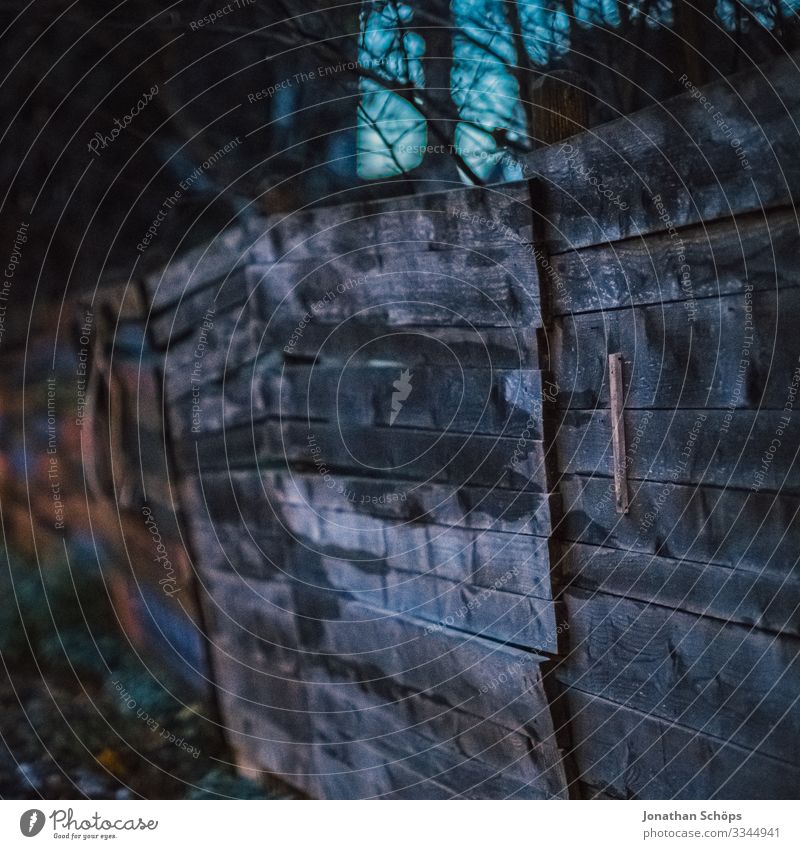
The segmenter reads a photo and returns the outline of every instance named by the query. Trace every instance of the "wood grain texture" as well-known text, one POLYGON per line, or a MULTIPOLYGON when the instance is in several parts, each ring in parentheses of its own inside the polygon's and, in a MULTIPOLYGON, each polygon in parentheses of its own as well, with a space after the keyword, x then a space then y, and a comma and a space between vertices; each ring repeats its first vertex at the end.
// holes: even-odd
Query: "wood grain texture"
POLYGON ((800 771, 797 767, 745 749, 723 740, 699 733, 584 692, 572 687, 567 694, 574 744, 573 754, 581 783, 606 797, 621 799, 795 799, 800 781, 800 771))
POLYGON ((177 447, 178 462, 187 467, 196 459, 203 471, 213 471, 259 465, 266 468, 293 469, 304 472, 317 470, 321 475, 344 474, 406 481, 405 490, 412 489, 414 481, 448 483, 455 487, 474 486, 543 492, 543 448, 540 440, 436 432, 396 428, 375 428, 319 423, 268 421, 184 439, 177 447))
POLYGON ((800 187, 800 171, 794 153, 799 136, 795 120, 800 107, 800 95, 796 83, 796 55, 787 55, 756 69, 749 70, 702 88, 711 110, 689 92, 596 128, 568 143, 540 149, 525 157, 526 174, 535 180, 532 192, 534 206, 542 217, 545 237, 551 253, 622 239, 791 203, 800 187), (737 139, 750 167, 744 167, 731 140, 737 139))
POLYGON ((796 496, 700 486, 689 486, 666 483, 641 482, 631 488, 631 508, 629 514, 620 517, 613 509, 613 491, 609 478, 563 477, 560 484, 563 518, 555 531, 561 539, 705 563, 712 563, 759 573, 763 571, 786 577, 796 568, 798 554, 795 541, 800 525, 800 499, 796 496))
POLYGON ((548 334, 550 370, 559 387, 557 402, 561 408, 583 409, 609 406, 607 352, 623 352, 626 393, 625 408, 745 408, 784 409, 800 360, 800 340, 793 331, 794 317, 800 307, 800 290, 788 289, 775 292, 755 292, 698 301, 694 321, 688 320, 685 304, 675 303, 580 315, 555 321, 548 334))
MULTIPOLYGON (((199 424, 203 431, 213 431, 266 418, 295 418, 299 420, 341 422, 351 425, 391 427, 393 384, 405 369, 397 365, 350 363, 338 366, 326 365, 278 364, 275 357, 265 357, 226 372, 221 381, 204 383, 197 396, 200 407, 199 424)), ((541 438, 542 398, 542 374, 537 370, 464 368, 454 365, 409 367, 412 390, 396 420, 398 427, 515 437, 527 432, 529 438, 541 438)), ((194 403, 191 389, 186 390, 173 404, 182 408, 178 433, 191 432, 192 420, 186 413, 194 403)))
POLYGON ((800 671, 800 643, 795 637, 777 635, 736 624, 645 603, 572 588, 564 594, 570 623, 571 654, 558 668, 557 677, 569 685, 632 708, 782 760, 793 760, 784 742, 795 737, 800 723, 800 708, 793 685, 800 671))
MULTIPOLYGON (((699 223, 675 232, 633 237, 622 241, 567 252, 551 257, 551 276, 546 282, 553 313, 562 315, 678 301, 683 302, 744 292, 748 285, 758 292, 797 287, 800 280, 796 265, 796 246, 800 225, 795 211, 790 208, 749 214, 708 223, 699 223)), ((692 308, 690 303, 686 308, 688 316, 692 308)))
POLYGON ((768 572, 733 569, 715 564, 693 562, 599 546, 575 543, 566 546, 559 560, 565 585, 653 604, 776 633, 786 633, 796 637, 800 636, 800 608, 796 602, 797 582, 793 576, 782 577, 768 572))
MULTIPOLYGON (((797 494, 800 490, 800 464, 796 455, 797 448, 790 436, 794 430, 790 418, 788 426, 783 410, 731 410, 678 410, 627 410, 624 415, 628 446, 626 457, 627 476, 631 479, 696 484, 797 494), (781 445, 772 447, 777 436, 781 445)), ((564 411, 560 417, 556 433, 559 468, 568 474, 601 475, 612 476, 611 415, 608 409, 564 411)))

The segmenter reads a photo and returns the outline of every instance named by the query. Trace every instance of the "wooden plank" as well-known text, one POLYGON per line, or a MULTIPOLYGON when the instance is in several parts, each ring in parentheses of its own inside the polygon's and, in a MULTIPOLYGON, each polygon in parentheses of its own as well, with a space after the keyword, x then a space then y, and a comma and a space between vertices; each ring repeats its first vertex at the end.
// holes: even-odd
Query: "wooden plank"
POLYGON ((698 563, 615 549, 574 543, 567 545, 558 562, 566 585, 623 597, 770 631, 800 636, 800 607, 797 602, 797 581, 792 576, 780 577, 768 572, 732 569, 714 564, 698 563))
MULTIPOLYGON (((522 797, 562 797, 566 784, 558 751, 549 745, 536 744, 524 734, 459 710, 449 709, 420 693, 395 687, 382 691, 369 684, 348 686, 351 675, 341 674, 339 669, 329 674, 315 667, 315 679, 330 681, 330 686, 320 687, 314 703, 315 711, 323 725, 347 729, 348 734, 368 741, 391 739, 395 748, 402 746, 401 759, 408 756, 412 748, 425 754, 433 747, 443 747, 457 763, 476 763, 490 768, 495 774, 502 773, 510 780, 502 785, 502 793, 510 796, 520 792, 522 797), (405 737, 410 733, 415 745, 411 747, 405 737)), ((489 789, 483 786, 478 795, 482 795, 489 789)))
POLYGON ((629 509, 625 459, 626 455, 626 446, 623 413, 622 356, 619 352, 608 356, 611 428, 613 474, 615 495, 615 506, 617 513, 627 513, 629 509))
POLYGON ((524 157, 525 173, 536 181, 532 190, 535 208, 540 212, 550 253, 638 236, 789 203, 796 198, 800 184, 800 168, 794 155, 798 139, 796 117, 800 109, 800 93, 796 84, 796 55, 787 55, 702 88, 705 103, 689 92, 599 127, 567 143, 540 149, 524 157))
MULTIPOLYGON (((328 421, 346 420, 349 425, 391 427, 393 384, 405 369, 397 365, 379 365, 349 364, 345 367, 325 365, 278 365, 272 355, 225 372, 221 383, 204 385, 199 393, 200 425, 204 431, 212 431, 268 417, 328 421)), ((396 420, 401 427, 513 437, 527 430, 530 438, 541 439, 542 373, 534 370, 486 369, 423 366, 410 368, 412 390, 396 420)), ((189 390, 173 403, 184 408, 179 423, 184 434, 192 429, 192 419, 184 412, 192 407, 192 394, 189 390)))
POLYGON ((536 743, 553 744, 553 728, 541 676, 542 656, 447 628, 431 629, 423 619, 374 608, 335 594, 315 591, 284 580, 245 583, 233 576, 213 575, 206 579, 222 614, 235 619, 239 633, 233 645, 242 664, 260 667, 263 658, 271 655, 277 647, 296 655, 301 663, 307 657, 339 659, 356 668, 357 681, 386 680, 402 687, 435 694, 442 703, 513 729, 520 729, 536 743))
POLYGON ((214 283, 245 263, 249 244, 253 241, 245 226, 240 224, 222 232, 202 246, 188 250, 174 257, 166 266, 145 276, 143 282, 145 297, 150 310, 156 313, 175 305, 183 298, 214 283))
POLYGON ((272 215, 264 222, 262 233, 250 247, 255 261, 264 263, 339 255, 351 251, 354 245, 374 245, 382 248, 431 248, 467 244, 471 246, 519 243, 520 239, 529 240, 532 235, 529 192, 524 182, 486 187, 457 187, 451 190, 376 201, 349 203, 311 208, 272 215))
POLYGON ((244 503, 254 505, 262 522, 268 522, 280 517, 284 506, 326 509, 334 509, 342 514, 343 522, 362 515, 379 518, 393 526, 434 525, 548 537, 551 529, 551 498, 535 493, 468 487, 458 489, 442 484, 415 484, 407 488, 404 482, 388 480, 384 481, 348 476, 335 476, 333 488, 319 475, 271 471, 233 470, 228 473, 204 473, 197 484, 197 469, 186 468, 184 472, 189 480, 182 490, 188 513, 200 520, 209 515, 238 517, 244 503), (219 487, 219 476, 230 479, 231 486, 219 487), (230 497, 233 486, 235 498, 230 497))
POLYGON ((538 362, 533 328, 527 326, 491 328, 467 327, 406 326, 392 328, 378 322, 368 326, 349 322, 336 327, 333 333, 330 326, 311 323, 302 328, 302 336, 297 338, 298 321, 279 323, 273 321, 265 327, 261 322, 261 349, 268 349, 272 346, 282 349, 292 340, 291 359, 317 362, 390 362, 407 367, 430 365, 452 366, 457 363, 476 368, 538 368, 538 362))
POLYGON ((650 235, 563 253, 551 257, 551 279, 546 281, 554 314, 563 315, 677 301, 684 302, 687 319, 694 314, 694 300, 744 292, 749 285, 756 291, 771 291, 799 286, 800 280, 796 266, 796 245, 800 224, 793 209, 781 209, 765 213, 761 211, 715 222, 698 224, 675 232, 650 235))
MULTIPOLYGON (((513 774, 514 763, 523 759, 525 751, 516 753, 516 759, 501 765, 488 764, 484 759, 465 754, 451 739, 452 731, 432 740, 398 722, 392 705, 388 709, 371 705, 366 710, 363 704, 353 703, 341 695, 341 688, 332 688, 322 692, 318 709, 332 712, 319 723, 319 738, 348 752, 354 749, 367 755, 361 762, 365 768, 374 769, 387 762, 399 764, 418 773, 422 782, 432 780, 448 788, 453 797, 493 799, 514 798, 563 798, 564 779, 558 768, 539 767, 524 777, 513 774), (348 722, 348 714, 355 715, 348 722)), ((482 752, 490 751, 499 729, 488 724, 483 730, 485 735, 495 733, 488 739, 483 735, 482 752)))
POLYGON ((609 478, 563 477, 559 487, 562 500, 563 517, 555 531, 561 539, 704 563, 708 562, 759 573, 763 571, 783 576, 790 574, 797 561, 796 539, 800 523, 800 497, 709 487, 643 482, 632 488, 630 513, 621 517, 613 510, 613 498, 609 498, 609 478))
POLYGON ((609 405, 607 351, 623 351, 627 377, 626 408, 739 408, 784 409, 800 363, 800 339, 794 331, 794 317, 800 309, 800 289, 788 289, 777 292, 750 292, 697 302, 695 321, 688 322, 684 305, 677 303, 580 315, 555 321, 548 335, 552 373, 559 386, 557 402, 561 408, 588 409, 609 405))
POLYGON ((563 594, 569 617, 571 652, 555 673, 562 682, 632 708, 782 760, 792 760, 784 741, 795 738, 800 728, 800 709, 795 686, 800 670, 800 641, 791 636, 780 636, 739 625, 637 601, 571 588, 563 594))
MULTIPOLYGON (((681 484, 700 484, 796 494, 800 493, 800 467, 790 435, 794 429, 780 410, 679 410, 625 410, 624 419, 629 444, 626 459, 627 477, 632 480, 671 481, 681 484), (772 442, 777 438, 781 444, 775 449, 772 442)), ((613 471, 611 440, 612 425, 610 411, 603 409, 562 412, 555 434, 559 469, 568 474, 612 476, 613 471)))
POLYGON ((574 747, 572 754, 581 782, 599 789, 604 795, 618 799, 777 799, 796 798, 800 772, 797 767, 747 750, 726 741, 692 731, 683 727, 572 688, 567 691, 574 747))
MULTIPOLYGON (((480 327, 500 327, 540 324, 536 267, 529 252, 519 245, 504 248, 383 251, 353 249, 341 256, 247 267, 248 288, 254 289, 262 321, 281 324, 293 319, 296 324, 303 317, 323 325, 338 325, 344 322, 390 325, 424 325, 480 327)), ((284 347, 293 348, 292 336, 284 347)))
POLYGON ((430 631, 448 627, 536 650, 554 653, 558 651, 558 638, 563 626, 556 619, 556 610, 548 588, 545 598, 509 591, 506 586, 516 579, 519 567, 508 567, 486 586, 478 585, 465 578, 450 580, 433 574, 396 568, 392 561, 354 560, 342 555, 310 550, 303 543, 271 536, 265 537, 246 528, 236 538, 228 524, 215 530, 215 538, 202 551, 198 565, 206 575, 213 571, 238 575, 246 582, 253 579, 260 581, 288 577, 301 585, 335 593, 338 598, 349 597, 375 607, 425 620, 430 631))
MULTIPOLYGON (((214 394, 216 382, 221 378, 226 368, 250 361, 258 351, 261 341, 258 323, 251 320, 248 307, 227 314, 214 316, 209 326, 197 325, 197 333, 192 333, 179 339, 170 338, 167 348, 163 351, 164 395, 170 407, 183 405, 187 399, 192 399, 192 389, 202 397, 209 393, 214 394)), ((187 417, 191 421, 190 408, 187 417)))
POLYGON ((342 473, 405 481, 402 492, 409 492, 412 481, 451 483, 455 486, 480 486, 545 493, 543 448, 541 440, 444 433, 395 428, 364 428, 333 424, 269 421, 186 438, 175 448, 178 462, 187 468, 196 460, 203 471, 215 471, 257 465, 302 471, 318 471, 322 476, 342 473))

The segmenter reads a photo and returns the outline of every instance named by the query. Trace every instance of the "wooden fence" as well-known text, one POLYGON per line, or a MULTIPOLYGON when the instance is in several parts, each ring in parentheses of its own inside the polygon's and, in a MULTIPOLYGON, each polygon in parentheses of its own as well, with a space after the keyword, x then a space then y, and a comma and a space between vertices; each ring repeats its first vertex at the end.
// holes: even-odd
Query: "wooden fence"
POLYGON ((315 209, 248 221, 142 281, 151 343, 160 351, 170 450, 209 639, 211 666, 231 742, 242 768, 273 771, 314 796, 341 798, 787 797, 799 794, 800 758, 786 742, 798 736, 798 557, 800 335, 793 331, 800 304, 797 267, 798 115, 797 57, 789 56, 528 155, 523 183, 315 209), (609 354, 621 363, 621 397, 611 404, 609 354))

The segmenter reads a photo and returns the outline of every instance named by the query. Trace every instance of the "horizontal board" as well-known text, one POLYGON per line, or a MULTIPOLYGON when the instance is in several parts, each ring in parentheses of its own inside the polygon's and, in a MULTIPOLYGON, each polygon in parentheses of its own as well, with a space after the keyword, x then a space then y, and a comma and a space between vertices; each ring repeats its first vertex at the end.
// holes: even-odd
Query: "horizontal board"
POLYGON ((800 608, 796 581, 791 576, 781 577, 765 571, 749 571, 610 548, 573 543, 567 545, 558 560, 566 585, 628 598, 767 630, 800 636, 800 608))
POLYGON ((390 362, 402 367, 463 364, 473 368, 537 368, 538 358, 534 328, 526 326, 497 328, 416 326, 390 327, 377 321, 369 325, 360 325, 349 322, 334 327, 311 323, 302 328, 302 335, 298 335, 298 322, 284 323, 256 324, 261 333, 261 350, 285 349, 291 339, 289 359, 321 363, 390 362))
POLYGON ((252 240, 243 221, 236 226, 222 232, 202 246, 191 249, 176 256, 164 268, 143 277, 143 287, 148 307, 155 313, 173 307, 183 298, 216 282, 244 264, 247 257, 248 247, 252 240))
POLYGON ((178 462, 188 467, 195 459, 205 472, 258 465, 318 472, 323 477, 338 473, 400 480, 449 483, 455 486, 477 485, 541 493, 545 491, 543 446, 541 440, 446 433, 396 428, 364 428, 332 424, 269 420, 216 433, 185 437, 176 447, 178 462))
POLYGON ((697 224, 679 231, 631 239, 558 254, 551 258, 551 276, 546 282, 552 313, 562 315, 684 300, 687 317, 694 311, 693 300, 743 292, 749 284, 757 292, 800 286, 795 257, 800 222, 793 209, 781 209, 767 214, 760 212, 710 223, 697 224))
MULTIPOLYGON (((264 323, 283 324, 290 320, 337 326, 341 323, 424 326, 502 327, 540 325, 538 282, 535 261, 523 247, 421 251, 410 250, 378 252, 360 249, 357 244, 347 253, 330 258, 247 266, 248 289, 254 289, 260 316, 264 323)), ((286 344, 287 350, 293 347, 294 333, 286 344)), ((299 325, 296 335, 303 333, 299 325)))
MULTIPOLYGON (((626 444, 626 474, 629 479, 709 485, 791 493, 800 493, 800 464, 797 457, 797 447, 789 437, 793 429, 790 425, 791 414, 776 410, 730 410, 629 410, 624 413, 626 444)), ((612 421, 610 411, 603 409, 564 412, 560 417, 555 435, 559 469, 569 474, 586 474, 613 475, 612 421)))
POLYGON ((320 475, 271 471, 237 470, 203 473, 198 480, 198 469, 186 467, 187 479, 182 490, 188 513, 194 521, 202 521, 208 516, 238 518, 245 502, 253 505, 261 522, 270 522, 279 517, 284 506, 337 510, 344 517, 371 516, 397 527, 425 525, 459 526, 467 529, 499 531, 545 537, 549 536, 551 527, 551 497, 534 493, 472 487, 455 488, 442 484, 413 484, 409 487, 406 482, 336 475, 333 486, 320 475), (228 485, 219 485, 227 479, 228 485))
POLYGON ((522 794, 533 795, 537 787, 545 796, 562 794, 565 782, 559 753, 550 740, 537 744, 518 729, 511 729, 488 719, 448 707, 437 700, 435 693, 428 695, 396 686, 376 687, 370 682, 353 686, 353 673, 340 664, 329 664, 324 668, 314 666, 314 678, 328 682, 319 688, 314 708, 324 727, 347 728, 349 734, 368 741, 391 738, 396 746, 405 745, 401 757, 407 757, 411 747, 403 743, 403 736, 410 731, 415 735, 421 753, 441 744, 458 763, 469 762, 486 765, 496 772, 501 770, 514 784, 506 786, 505 793, 522 787, 522 794))
POLYGON ((571 688, 566 696, 571 717, 570 725, 574 743, 572 755, 579 781, 589 788, 596 788, 603 796, 619 799, 795 799, 800 781, 800 768, 747 750, 725 741, 692 731, 683 727, 571 688))
MULTIPOLYGON (((510 592, 548 599, 552 597, 549 556, 547 540, 509 533, 415 524, 392 526, 381 519, 367 515, 343 515, 331 509, 310 509, 285 503, 280 511, 280 530, 308 550, 322 554, 329 559, 340 558, 378 578, 391 570, 467 583, 484 589, 501 585, 510 592)), ((227 541, 231 542, 251 532, 257 542, 259 525, 232 525, 227 541)), ((215 528, 221 534, 224 529, 215 521, 215 528)))
POLYGON ((779 636, 741 625, 698 616, 660 606, 573 588, 563 594, 570 624, 570 656, 557 668, 556 677, 566 684, 709 735, 784 760, 793 758, 784 745, 787 739, 794 739, 800 729, 800 706, 796 686, 800 672, 800 642, 792 636, 779 636))
MULTIPOLYGON (((501 765, 487 764, 483 758, 465 756, 450 739, 452 732, 435 742, 395 721, 393 708, 365 710, 353 707, 351 702, 341 696, 341 688, 333 688, 324 692, 321 706, 336 712, 320 725, 320 736, 345 762, 362 764, 362 769, 371 771, 388 762, 402 765, 417 772, 425 784, 429 779, 449 788, 453 797, 487 799, 520 798, 563 798, 564 780, 557 765, 549 771, 546 765, 524 777, 513 775, 514 763, 501 765), (347 722, 348 713, 354 710, 354 721, 347 722)), ((491 742, 497 737, 487 737, 495 730, 489 725, 484 728, 483 753, 491 749, 491 742)), ((523 760, 524 750, 517 754, 516 760, 523 760)))
POLYGON ((510 567, 487 586, 476 585, 464 577, 454 580, 427 573, 396 568, 391 563, 348 559, 342 555, 313 551, 296 542, 270 537, 253 540, 246 530, 236 539, 228 536, 226 527, 203 553, 200 563, 205 574, 212 570, 238 574, 245 582, 252 576, 259 580, 289 577, 301 586, 332 592, 338 598, 348 598, 389 611, 426 620, 429 630, 449 627, 539 651, 554 653, 558 651, 558 636, 561 630, 552 598, 548 595, 543 598, 509 591, 506 586, 513 581, 518 568, 510 567))
POLYGON ((705 563, 709 562, 759 573, 766 572, 785 577, 795 569, 798 554, 795 542, 800 524, 800 498, 789 495, 751 492, 742 490, 676 485, 671 483, 629 482, 630 512, 624 516, 616 513, 608 478, 563 477, 559 485, 562 501, 563 517, 555 532, 562 539, 705 563))
POLYGON ((543 235, 552 253, 651 233, 793 202, 800 188, 800 168, 794 155, 799 137, 795 117, 800 109, 800 94, 796 82, 796 55, 785 55, 759 67, 707 85, 702 90, 705 102, 689 92, 595 128, 564 143, 541 148, 523 158, 527 175, 535 181, 532 191, 534 206, 541 215, 543 235))
MULTIPOLYGON (((287 723, 296 722, 300 708, 282 706, 274 684, 276 677, 299 681, 311 657, 315 665, 330 660, 355 668, 354 681, 381 682, 436 695, 437 702, 525 733, 536 743, 553 744, 553 727, 540 673, 543 657, 445 627, 432 630, 424 620, 371 607, 345 597, 310 590, 284 580, 244 583, 234 576, 210 575, 205 580, 219 608, 215 618, 230 632, 227 644, 228 661, 249 670, 250 682, 241 692, 257 694, 265 685, 254 683, 253 674, 271 682, 267 704, 288 714, 287 723), (272 666, 271 658, 274 653, 296 655, 299 672, 296 679, 272 666)), ((258 706, 257 697, 246 695, 258 706)), ((315 679, 304 675, 307 684, 315 679)))
POLYGON ((624 360, 623 381, 626 408, 753 408, 784 409, 800 364, 800 339, 794 331, 794 317, 800 309, 800 289, 786 289, 775 292, 754 292, 698 301, 694 321, 688 321, 685 304, 673 303, 562 318, 554 322, 548 334, 550 369, 559 389, 556 401, 560 407, 588 409, 609 405, 607 354, 621 351, 624 360))
MULTIPOLYGON (((213 431, 268 417, 340 422, 350 425, 413 428, 515 437, 527 429, 529 438, 541 439, 542 391, 542 373, 534 370, 478 369, 455 366, 425 366, 408 369, 410 393, 395 417, 392 407, 395 382, 402 379, 403 369, 395 365, 370 365, 351 363, 341 366, 321 365, 279 365, 270 357, 226 371, 220 383, 203 385, 195 397, 200 408, 198 419, 202 431, 213 431)), ((186 394, 174 403, 185 410, 180 418, 186 432, 191 430, 193 420, 184 413, 195 402, 188 387, 186 394)))
POLYGON ((345 203, 271 215, 264 223, 263 232, 251 247, 253 259, 263 263, 342 255, 357 246, 373 245, 383 250, 391 247, 397 250, 442 247, 511 244, 530 240, 532 234, 529 192, 524 182, 488 187, 455 187, 451 190, 368 202, 345 203))

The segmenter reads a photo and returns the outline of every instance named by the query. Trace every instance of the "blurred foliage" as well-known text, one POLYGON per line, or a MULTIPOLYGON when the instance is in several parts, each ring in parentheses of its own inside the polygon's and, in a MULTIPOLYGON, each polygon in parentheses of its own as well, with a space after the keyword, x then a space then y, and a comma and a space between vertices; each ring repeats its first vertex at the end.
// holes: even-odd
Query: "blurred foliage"
POLYGON ((292 791, 275 781, 269 790, 236 775, 210 705, 137 655, 118 630, 100 570, 83 565, 77 568, 60 561, 39 568, 10 553, 0 574, 0 591, 5 602, 0 608, 0 652, 4 673, 0 683, 0 715, 4 716, 0 752, 0 797, 7 798, 238 798, 245 799, 291 797, 292 791))

